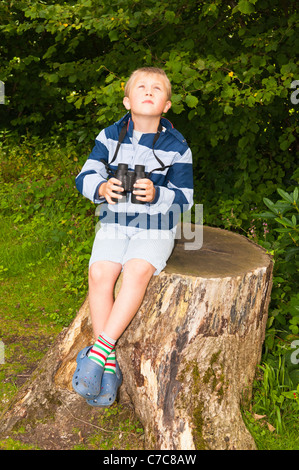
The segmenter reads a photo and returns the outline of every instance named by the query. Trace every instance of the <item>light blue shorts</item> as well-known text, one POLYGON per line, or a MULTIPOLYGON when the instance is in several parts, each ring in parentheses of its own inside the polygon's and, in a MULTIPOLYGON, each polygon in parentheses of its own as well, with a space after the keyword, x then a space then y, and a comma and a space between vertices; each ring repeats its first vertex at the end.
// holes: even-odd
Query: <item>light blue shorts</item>
POLYGON ((175 235, 172 231, 164 230, 142 230, 135 227, 129 227, 111 224, 102 224, 101 228, 97 232, 94 241, 89 266, 96 261, 110 261, 122 264, 122 267, 129 260, 135 258, 146 260, 156 268, 154 275, 158 275, 164 268, 168 259, 170 256, 174 247, 175 235))

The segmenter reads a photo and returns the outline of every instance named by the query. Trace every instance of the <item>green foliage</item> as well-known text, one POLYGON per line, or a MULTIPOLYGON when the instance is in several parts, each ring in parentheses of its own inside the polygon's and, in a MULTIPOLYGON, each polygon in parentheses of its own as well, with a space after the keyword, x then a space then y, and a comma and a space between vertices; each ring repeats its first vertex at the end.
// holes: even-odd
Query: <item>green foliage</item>
MULTIPOLYGON (((286 328, 294 335, 298 335, 299 331, 299 297, 298 293, 299 281, 299 217, 298 194, 298 186, 291 192, 287 192, 281 189, 276 190, 281 197, 276 202, 264 197, 264 203, 270 210, 257 215, 262 218, 268 220, 268 229, 271 234, 268 240, 262 242, 263 246, 274 255, 274 276, 273 281, 274 287, 271 299, 271 311, 267 327, 286 328)), ((267 343, 270 346, 273 342, 273 337, 269 335, 267 343)))
MULTIPOLYGON (((264 202, 269 210, 254 216, 267 220, 265 237, 259 242, 272 254, 274 262, 273 283, 266 334, 263 363, 260 367, 263 372, 262 379, 255 382, 255 393, 254 412, 267 416, 277 433, 284 433, 287 429, 297 425, 297 416, 294 423, 291 423, 292 417, 297 415, 299 408, 299 372, 295 348, 299 343, 299 297, 298 293, 299 279, 299 248, 298 244, 299 233, 298 185, 291 193, 278 188, 277 192, 281 198, 274 202, 268 198, 264 198, 264 202)), ((298 171, 295 171, 294 178, 298 178, 298 171)))
POLYGON ((280 3, 276 0, 226 2, 219 0, 207 2, 176 0, 171 3, 149 0, 123 0, 119 2, 86 0, 59 2, 33 0, 27 1, 0 2, 1 25, 0 30, 0 79, 5 82, 6 104, 1 106, 0 126, 17 128, 19 132, 41 135, 50 134, 70 137, 89 144, 101 128, 113 122, 124 113, 122 102, 124 84, 133 69, 146 65, 163 66, 173 85, 172 109, 167 115, 186 137, 193 151, 196 183, 196 202, 204 203, 206 223, 222 226, 221 220, 209 208, 229 200, 238 202, 240 213, 235 212, 240 230, 248 230, 250 222, 244 215, 257 205, 261 209, 263 197, 271 197, 277 186, 283 188, 293 171, 296 157, 296 140, 298 109, 291 101, 291 82, 296 79, 298 40, 296 34, 298 15, 294 1, 280 3))

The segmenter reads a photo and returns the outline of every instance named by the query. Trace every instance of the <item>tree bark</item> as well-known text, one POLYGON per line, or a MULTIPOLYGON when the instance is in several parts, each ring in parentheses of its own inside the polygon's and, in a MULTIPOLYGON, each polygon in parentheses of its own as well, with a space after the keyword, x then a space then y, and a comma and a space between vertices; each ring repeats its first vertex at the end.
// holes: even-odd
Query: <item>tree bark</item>
MULTIPOLYGON (((198 449, 255 449, 254 441, 244 424, 240 409, 241 401, 251 399, 253 381, 257 365, 260 361, 265 332, 272 282, 272 261, 263 249, 242 236, 218 228, 203 227, 203 246, 196 250, 184 249, 186 240, 179 240, 165 270, 158 276, 152 278, 141 306, 133 320, 117 343, 117 356, 124 378, 120 391, 120 399, 123 403, 129 399, 145 429, 147 449, 187 450, 198 449)), ((11 429, 15 424, 50 408, 53 402, 57 407, 61 400, 73 403, 84 400, 71 391, 71 382, 77 354, 83 347, 93 342, 87 298, 77 316, 68 329, 63 332, 30 379, 21 390, 0 422, 3 432, 11 429)), ((121 275, 116 285, 116 296, 121 282, 121 275)))

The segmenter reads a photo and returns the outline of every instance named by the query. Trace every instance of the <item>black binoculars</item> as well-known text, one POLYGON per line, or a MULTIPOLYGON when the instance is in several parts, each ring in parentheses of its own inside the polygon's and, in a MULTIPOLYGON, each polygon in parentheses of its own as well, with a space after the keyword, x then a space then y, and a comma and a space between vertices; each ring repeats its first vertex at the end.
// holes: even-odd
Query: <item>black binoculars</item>
POLYGON ((146 203, 136 199, 136 195, 132 193, 135 182, 139 179, 146 177, 145 169, 145 165, 135 165, 134 170, 128 170, 128 164, 119 163, 116 171, 114 175, 115 178, 121 181, 124 191, 120 192, 116 191, 113 191, 123 197, 119 199, 117 198, 112 198, 113 201, 118 203, 122 202, 126 202, 127 198, 127 194, 131 192, 131 202, 137 204, 142 204, 146 203))

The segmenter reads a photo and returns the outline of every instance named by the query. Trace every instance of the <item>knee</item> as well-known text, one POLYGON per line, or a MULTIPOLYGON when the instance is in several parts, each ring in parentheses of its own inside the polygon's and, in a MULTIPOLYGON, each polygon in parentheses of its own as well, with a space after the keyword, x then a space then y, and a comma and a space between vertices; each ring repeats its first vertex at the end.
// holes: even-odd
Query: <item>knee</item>
POLYGON ((89 282, 95 284, 101 283, 103 279, 103 270, 101 266, 100 267, 98 263, 94 263, 90 266, 89 271, 89 282))
POLYGON ((93 285, 102 286, 109 286, 114 285, 120 271, 121 267, 119 268, 115 266, 109 266, 105 263, 99 262, 95 262, 90 266, 89 271, 89 284, 93 285))
POLYGON ((124 279, 134 279, 135 283, 137 282, 141 284, 141 283, 148 282, 154 273, 156 268, 155 268, 148 262, 144 260, 132 259, 125 264, 124 269, 124 279))

